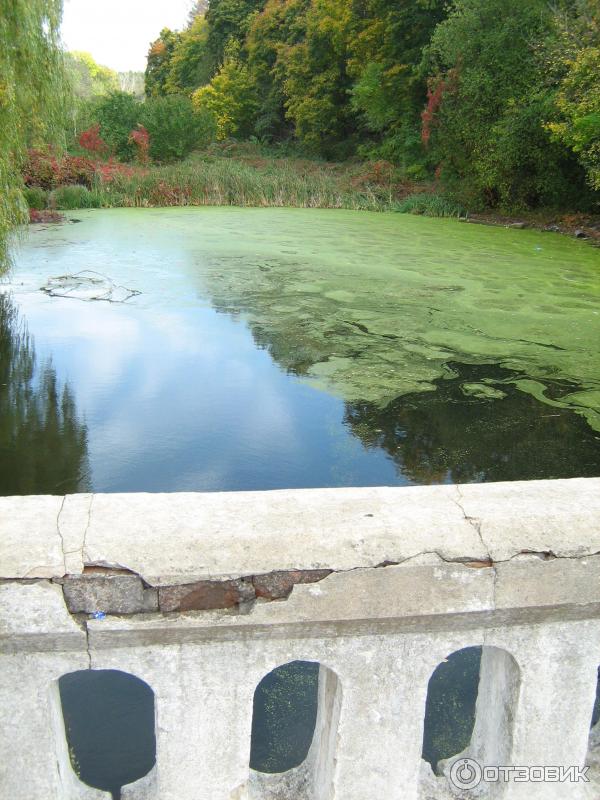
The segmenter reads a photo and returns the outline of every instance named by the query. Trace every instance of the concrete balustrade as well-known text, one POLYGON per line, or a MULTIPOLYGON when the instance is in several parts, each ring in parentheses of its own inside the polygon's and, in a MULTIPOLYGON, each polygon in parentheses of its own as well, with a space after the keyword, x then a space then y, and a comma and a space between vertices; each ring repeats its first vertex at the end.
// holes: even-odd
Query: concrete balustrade
POLYGON ((221 494, 92 495, 0 498, 0 797, 10 800, 71 800, 109 797, 79 781, 70 764, 57 685, 60 676, 79 670, 121 670, 148 683, 155 695, 156 765, 148 775, 122 791, 125 800, 444 800, 455 796, 537 800, 597 800, 600 796, 600 734, 590 730, 600 662, 600 478, 557 481, 436 487, 316 490, 221 494), (256 686, 272 669, 296 660, 319 663, 319 703, 314 738, 305 763, 287 773, 269 776, 249 768, 253 701, 256 686), (475 725, 468 749, 445 763, 438 777, 421 758, 427 690, 433 671, 451 654, 470 646, 483 646, 475 725), (585 782, 489 782, 459 796, 448 777, 457 758, 473 758, 485 766, 592 767, 585 782), (104 619, 91 618, 94 610, 107 613, 104 619))

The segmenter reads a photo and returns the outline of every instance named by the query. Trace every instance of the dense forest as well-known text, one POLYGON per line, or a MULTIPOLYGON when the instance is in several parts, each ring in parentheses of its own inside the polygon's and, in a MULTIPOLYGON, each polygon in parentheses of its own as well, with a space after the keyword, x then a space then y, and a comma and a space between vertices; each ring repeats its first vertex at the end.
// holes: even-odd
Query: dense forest
POLYGON ((188 95, 196 109, 212 114, 219 139, 256 137, 260 142, 297 142, 305 152, 335 160, 356 156, 368 159, 385 159, 400 167, 406 176, 422 179, 434 173, 448 189, 470 205, 517 207, 593 205, 600 190, 600 4, 595 0, 420 0, 211 0, 207 10, 201 1, 182 33, 165 29, 150 48, 145 78, 146 96, 188 95))
POLYGON ((29 211, 87 207, 214 204, 332 207, 459 215, 483 209, 515 214, 538 209, 597 214, 600 200, 600 0, 274 0, 197 0, 182 31, 163 30, 149 48, 146 73, 117 74, 84 53, 63 53, 60 40, 61 0, 5 0, 0 17, 0 238, 29 211), (220 157, 243 145, 262 157, 254 162, 220 157))

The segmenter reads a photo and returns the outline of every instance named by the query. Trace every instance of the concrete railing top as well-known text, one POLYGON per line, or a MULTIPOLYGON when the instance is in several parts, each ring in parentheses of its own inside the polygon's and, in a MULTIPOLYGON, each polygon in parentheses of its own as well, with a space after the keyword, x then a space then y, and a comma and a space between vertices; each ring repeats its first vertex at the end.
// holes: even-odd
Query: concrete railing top
POLYGON ((201 580, 217 580, 288 570, 347 570, 401 563, 431 553, 446 562, 506 562, 522 554, 535 553, 558 558, 576 558, 600 553, 600 479, 582 479, 402 488, 328 489, 225 493, 121 494, 86 494, 62 496, 29 496, 0 498, 0 579, 52 578, 79 574, 93 566, 127 570, 142 577, 150 586, 164 586, 201 580))
POLYGON ((84 621, 89 639, 99 646, 131 646, 155 642, 271 635, 327 635, 407 629, 458 628, 589 618, 600 615, 600 478, 558 481, 407 488, 342 489, 221 494, 183 494, 75 495, 64 497, 17 497, 0 499, 0 649, 70 647, 63 636, 51 642, 61 618, 66 632, 72 628, 69 613, 84 621), (88 618, 100 611, 102 622, 88 618), (23 611, 26 593, 29 611, 23 611))

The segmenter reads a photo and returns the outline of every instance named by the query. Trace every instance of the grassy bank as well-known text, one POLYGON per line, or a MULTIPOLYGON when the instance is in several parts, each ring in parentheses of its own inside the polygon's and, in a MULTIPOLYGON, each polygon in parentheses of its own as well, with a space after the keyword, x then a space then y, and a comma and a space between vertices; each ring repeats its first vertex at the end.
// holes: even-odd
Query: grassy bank
POLYGON ((237 145, 226 147, 215 147, 174 165, 134 167, 117 164, 98 164, 94 179, 86 185, 61 185, 51 190, 32 185, 26 192, 30 207, 39 210, 69 210, 90 208, 192 206, 209 206, 333 208, 377 211, 392 210, 428 213, 437 216, 458 216, 463 209, 435 194, 432 187, 402 180, 395 168, 387 162, 335 163, 302 158, 280 157, 263 154, 259 148, 251 145, 237 145))

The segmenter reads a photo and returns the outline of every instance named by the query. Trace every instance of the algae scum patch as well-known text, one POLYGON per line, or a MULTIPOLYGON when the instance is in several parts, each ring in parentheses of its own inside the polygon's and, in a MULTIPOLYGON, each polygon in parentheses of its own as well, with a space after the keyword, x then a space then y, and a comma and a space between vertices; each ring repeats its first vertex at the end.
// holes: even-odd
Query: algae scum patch
POLYGON ((586 244, 545 233, 488 228, 404 215, 331 210, 190 208, 78 212, 81 223, 31 231, 1 289, 0 346, 7 355, 0 365, 0 441, 5 469, 0 471, 0 494, 91 491, 199 491, 503 480, 600 475, 600 252, 586 244), (105 285, 125 292, 111 303, 105 285))
POLYGON ((217 308, 246 315, 256 341, 284 368, 342 396, 347 402, 368 401, 380 408, 408 393, 436 391, 438 380, 457 376, 450 362, 480 366, 478 384, 464 383, 463 394, 501 400, 508 384, 552 407, 572 410, 582 415, 595 430, 600 430, 600 252, 586 245, 548 234, 473 227, 452 221, 342 212, 311 212, 305 216, 306 228, 302 237, 286 239, 275 218, 264 222, 276 241, 271 253, 254 258, 231 251, 216 257, 208 250, 205 283, 217 308), (562 381, 570 390, 554 394, 550 387, 562 381), (510 371, 498 378, 497 367, 510 371))

